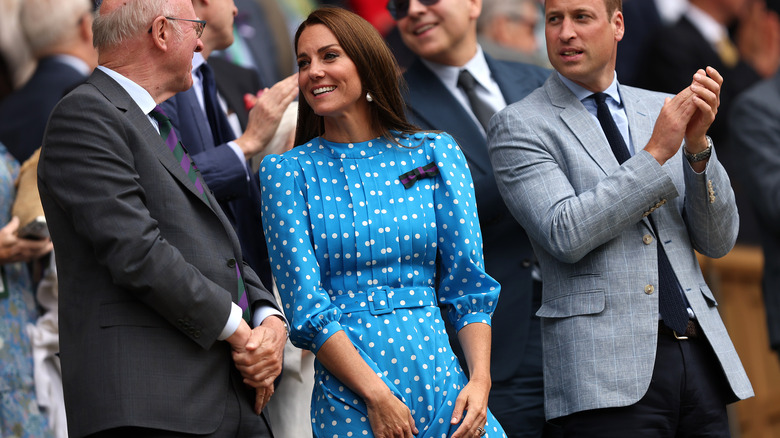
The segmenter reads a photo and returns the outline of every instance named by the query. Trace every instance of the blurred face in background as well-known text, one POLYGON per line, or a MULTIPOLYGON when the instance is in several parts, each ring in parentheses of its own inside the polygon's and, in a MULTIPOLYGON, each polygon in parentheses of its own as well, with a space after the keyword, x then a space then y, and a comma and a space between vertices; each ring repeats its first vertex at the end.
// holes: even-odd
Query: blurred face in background
MULTIPOLYGON (((461 66, 470 60, 476 53, 476 20, 479 16, 481 9, 481 0, 442 0, 427 6, 416 0, 409 0, 407 16, 398 20, 398 27, 403 41, 410 50, 422 58, 439 64, 461 66)), ((397 4, 408 3, 404 0, 400 0, 397 4)))

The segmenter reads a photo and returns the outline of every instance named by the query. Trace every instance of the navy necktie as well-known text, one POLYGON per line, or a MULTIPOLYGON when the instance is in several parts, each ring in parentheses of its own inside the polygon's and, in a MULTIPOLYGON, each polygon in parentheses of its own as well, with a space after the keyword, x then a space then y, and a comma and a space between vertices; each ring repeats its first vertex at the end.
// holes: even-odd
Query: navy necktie
POLYGON ((219 103, 217 96, 216 82, 211 67, 205 62, 200 68, 202 80, 204 104, 208 120, 212 133, 214 144, 216 146, 236 139, 230 126, 226 116, 219 103))
POLYGON ((495 111, 490 105, 477 95, 476 88, 477 83, 475 79, 467 70, 463 69, 459 73, 457 85, 462 88, 467 96, 472 111, 482 126, 487 131, 490 119, 495 111))
MULTIPOLYGON (((683 300, 679 283, 659 238, 658 230, 651 214, 648 219, 656 235, 657 244, 659 279, 659 311, 664 324, 679 334, 683 334, 686 330, 689 318, 686 305, 683 300)), ((597 118, 606 136, 617 161, 621 164, 631 157, 624 139, 613 118, 606 102, 607 95, 603 93, 594 93, 593 97, 597 105, 597 118)))

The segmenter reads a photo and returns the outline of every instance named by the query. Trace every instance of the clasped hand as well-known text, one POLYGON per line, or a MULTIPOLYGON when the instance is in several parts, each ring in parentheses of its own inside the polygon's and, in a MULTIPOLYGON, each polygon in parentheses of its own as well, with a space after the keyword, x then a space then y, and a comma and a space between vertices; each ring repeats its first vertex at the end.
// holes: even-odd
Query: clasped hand
POLYGON ((653 133, 645 149, 654 156, 659 163, 663 164, 678 152, 681 143, 684 137, 689 153, 697 153, 707 148, 706 136, 707 131, 715 119, 720 102, 720 92, 723 81, 722 77, 712 66, 705 69, 700 69, 694 74, 692 83, 673 98, 666 98, 664 105, 656 121, 653 133))
POLYGON ((274 381, 280 375, 282 368, 284 346, 286 342, 286 332, 282 320, 275 316, 268 316, 260 326, 251 329, 243 319, 236 333, 227 339, 231 346, 233 360, 237 369, 241 374, 245 384, 254 388, 256 392, 255 411, 258 415, 264 408, 274 393, 274 381))

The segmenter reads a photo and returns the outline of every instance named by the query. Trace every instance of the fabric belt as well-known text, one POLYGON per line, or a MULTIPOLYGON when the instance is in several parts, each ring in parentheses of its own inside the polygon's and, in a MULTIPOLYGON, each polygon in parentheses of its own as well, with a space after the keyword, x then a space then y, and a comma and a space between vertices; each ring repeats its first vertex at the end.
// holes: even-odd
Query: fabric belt
POLYGON ((332 303, 343 313, 350 313, 362 311, 368 311, 373 315, 390 314, 394 309, 436 306, 434 289, 430 287, 416 287, 392 288, 387 286, 371 287, 364 292, 331 296, 332 303))
POLYGON ((690 339, 695 339, 704 336, 699 325, 695 319, 689 319, 686 328, 685 332, 682 334, 677 333, 673 330, 665 325, 663 321, 659 321, 659 334, 667 335, 675 337, 679 340, 690 339))

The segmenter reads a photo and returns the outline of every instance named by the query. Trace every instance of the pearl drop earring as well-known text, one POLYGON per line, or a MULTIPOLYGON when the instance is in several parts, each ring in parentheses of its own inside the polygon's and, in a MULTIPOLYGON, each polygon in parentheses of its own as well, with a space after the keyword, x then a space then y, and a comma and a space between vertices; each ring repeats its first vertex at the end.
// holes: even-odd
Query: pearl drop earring
POLYGON ((373 102, 373 98, 370 94, 370 93, 367 92, 366 95, 366 100, 369 102, 373 102))

